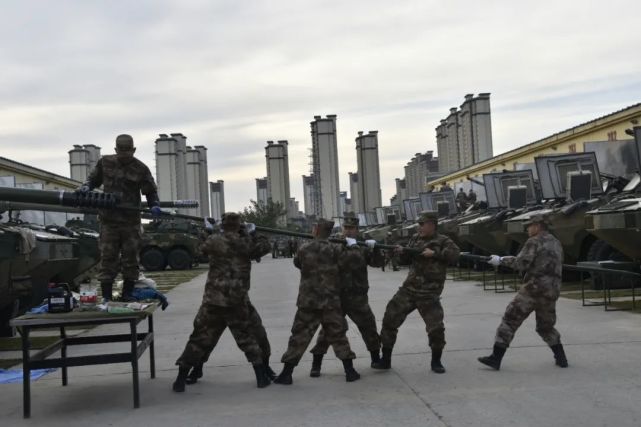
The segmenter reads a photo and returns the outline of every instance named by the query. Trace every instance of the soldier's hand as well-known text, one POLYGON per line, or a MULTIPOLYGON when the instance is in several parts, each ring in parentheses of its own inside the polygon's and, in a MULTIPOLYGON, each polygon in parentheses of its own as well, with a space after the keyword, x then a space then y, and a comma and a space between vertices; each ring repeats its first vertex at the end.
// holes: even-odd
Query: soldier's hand
POLYGON ((487 263, 493 266, 498 267, 501 263, 501 257, 497 255, 491 255, 488 260, 487 263))
POLYGON ((365 240, 365 244, 371 249, 373 249, 376 245, 377 244, 376 240, 372 239, 367 239, 369 240, 365 240))
POLYGON ((348 247, 349 247, 357 245, 357 240, 353 238, 347 237, 346 236, 345 240, 348 247))
POLYGON ((245 223, 245 229, 249 235, 255 233, 256 229, 256 227, 254 223, 245 223))
POLYGON ((433 257, 435 253, 432 249, 426 248, 425 248, 421 254, 423 256, 428 258, 433 257))
POLYGON ((151 214, 155 217, 159 217, 162 213, 160 206, 156 205, 152 207, 151 208, 151 214))

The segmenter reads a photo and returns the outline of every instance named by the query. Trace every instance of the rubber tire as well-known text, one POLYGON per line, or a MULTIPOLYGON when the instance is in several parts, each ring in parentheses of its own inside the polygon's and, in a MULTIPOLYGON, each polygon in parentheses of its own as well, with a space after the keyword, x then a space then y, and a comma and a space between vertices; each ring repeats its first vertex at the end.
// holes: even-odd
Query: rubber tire
POLYGON ((174 248, 169 252, 168 257, 168 263, 172 270, 185 270, 191 268, 192 262, 192 258, 190 254, 185 250, 181 248, 174 248))
POLYGON ((145 268, 146 271, 161 271, 165 269, 167 264, 163 252, 156 248, 150 248, 145 250, 141 255, 140 260, 141 265, 145 268))

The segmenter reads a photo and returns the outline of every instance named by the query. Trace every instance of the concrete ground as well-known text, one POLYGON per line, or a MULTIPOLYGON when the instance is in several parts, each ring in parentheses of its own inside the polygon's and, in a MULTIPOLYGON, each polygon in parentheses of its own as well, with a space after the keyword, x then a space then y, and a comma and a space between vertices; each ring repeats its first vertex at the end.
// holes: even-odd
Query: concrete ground
MULTIPOLYGON (((533 317, 525 322, 507 353, 501 371, 493 371, 476 362, 477 357, 489 353, 500 317, 513 295, 486 292, 472 282, 447 282, 444 295, 447 346, 443 360, 448 372, 440 376, 429 371, 429 349, 422 319, 414 312, 400 329, 391 371, 379 372, 369 368, 369 356, 356 328, 350 324, 349 339, 358 357, 354 364, 363 377, 359 382, 345 383, 341 363, 331 354, 326 358, 321 378, 309 378, 310 357, 308 353, 294 373, 293 386, 272 385, 265 389, 257 389, 251 368, 226 331, 206 367, 204 379, 180 395, 170 391, 176 372, 175 363, 191 331, 191 322, 200 302, 205 279, 205 274, 174 289, 169 295, 171 306, 155 316, 157 379, 148 379, 148 353, 141 358, 141 408, 133 410, 130 368, 127 364, 71 368, 68 387, 61 387, 59 371, 32 384, 32 419, 22 420, 22 384, 0 385, 2 425, 97 426, 369 426, 641 426, 641 316, 622 312, 605 312, 599 307, 581 307, 580 301, 561 299, 558 304, 558 323, 570 364, 569 369, 556 368, 551 351, 535 333, 533 317)), ((266 259, 254 265, 251 297, 263 319, 273 347, 272 366, 280 371, 279 359, 285 349, 295 309, 299 276, 290 259, 266 259)), ((370 271, 370 302, 380 324, 386 304, 408 271, 393 272, 370 271)), ((76 348, 71 355, 89 350, 76 348)), ((102 327, 118 330, 127 326, 102 327)), ((120 344, 111 344, 111 352, 120 344)))

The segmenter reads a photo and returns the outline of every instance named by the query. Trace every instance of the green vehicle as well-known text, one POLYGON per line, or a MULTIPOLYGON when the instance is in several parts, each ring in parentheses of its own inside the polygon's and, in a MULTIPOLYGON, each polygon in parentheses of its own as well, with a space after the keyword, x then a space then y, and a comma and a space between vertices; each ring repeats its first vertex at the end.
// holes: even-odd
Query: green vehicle
POLYGON ((506 235, 504 222, 510 218, 514 217, 530 210, 535 209, 539 202, 539 197, 532 170, 526 170, 484 174, 483 181, 486 195, 487 209, 472 219, 459 223, 458 228, 458 234, 460 241, 469 245, 473 254, 485 255, 489 254, 506 255, 514 255, 519 247, 506 235))
POLYGON ((182 270, 189 269, 200 262, 208 262, 200 250, 200 245, 208 235, 204 226, 188 220, 171 219, 173 220, 156 220, 144 225, 140 254, 140 264, 148 271, 164 270, 168 266, 175 270, 182 270))

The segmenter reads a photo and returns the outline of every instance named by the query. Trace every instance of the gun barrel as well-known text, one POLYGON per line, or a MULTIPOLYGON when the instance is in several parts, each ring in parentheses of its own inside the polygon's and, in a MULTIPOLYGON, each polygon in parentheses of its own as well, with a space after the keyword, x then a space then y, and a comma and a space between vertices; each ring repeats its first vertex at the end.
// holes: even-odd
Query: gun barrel
POLYGON ((108 193, 89 192, 83 193, 58 190, 40 190, 2 187, 0 190, 0 200, 3 201, 27 203, 33 203, 49 205, 55 205, 84 208, 107 209, 113 208, 118 204, 119 200, 114 194, 108 193))

